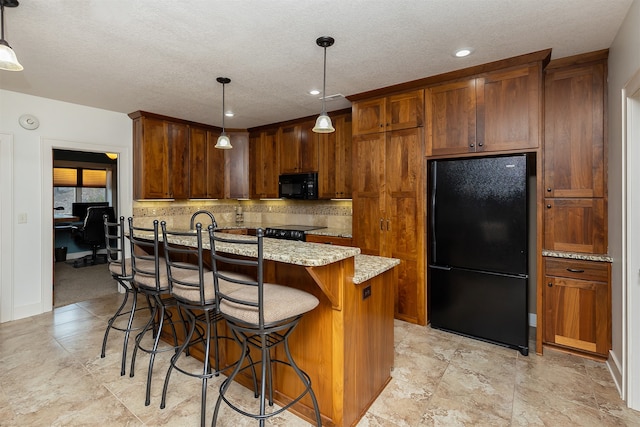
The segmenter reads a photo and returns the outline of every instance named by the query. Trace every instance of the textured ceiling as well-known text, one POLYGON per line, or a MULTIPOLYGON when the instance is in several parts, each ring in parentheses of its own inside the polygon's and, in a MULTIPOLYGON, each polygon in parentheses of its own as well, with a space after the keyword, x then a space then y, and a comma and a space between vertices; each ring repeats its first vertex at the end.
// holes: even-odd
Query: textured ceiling
MULTIPOLYGON (((19 8, 5 8, 5 35, 25 69, 21 72, 0 71, 0 88, 125 113, 141 110, 218 126, 222 124, 222 87, 215 79, 221 75, 232 79, 225 89, 226 109, 234 111, 235 117, 225 119, 226 128, 246 128, 320 113, 321 99, 308 94, 309 89, 322 89, 323 50, 314 43, 318 36, 329 35, 336 39, 335 45, 327 49, 327 95, 350 95, 552 47, 552 59, 609 47, 633 0, 291 0, 188 0, 20 0, 19 8), (474 54, 461 60, 451 54, 459 47, 471 47, 474 54)), ((346 98, 326 102, 329 111, 350 107, 346 98)))

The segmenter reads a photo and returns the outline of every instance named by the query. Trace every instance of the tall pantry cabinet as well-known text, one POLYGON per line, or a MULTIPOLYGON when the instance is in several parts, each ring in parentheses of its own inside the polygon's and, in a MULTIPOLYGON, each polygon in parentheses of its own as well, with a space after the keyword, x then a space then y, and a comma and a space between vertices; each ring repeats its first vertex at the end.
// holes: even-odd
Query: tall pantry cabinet
POLYGON ((395 294, 395 318, 423 325, 426 325, 425 244, 425 217, 424 213, 425 193, 425 172, 423 113, 423 89, 383 98, 353 102, 353 135, 352 158, 353 169, 352 196, 353 218, 353 243, 365 254, 392 257, 401 260, 398 270, 398 282, 395 294))
POLYGON ((611 345, 611 310, 610 263, 607 255, 607 187, 606 154, 606 94, 607 50, 553 61, 545 71, 544 212, 543 256, 544 280, 542 288, 543 328, 538 333, 538 353, 542 344, 578 352, 589 356, 606 358, 611 345))

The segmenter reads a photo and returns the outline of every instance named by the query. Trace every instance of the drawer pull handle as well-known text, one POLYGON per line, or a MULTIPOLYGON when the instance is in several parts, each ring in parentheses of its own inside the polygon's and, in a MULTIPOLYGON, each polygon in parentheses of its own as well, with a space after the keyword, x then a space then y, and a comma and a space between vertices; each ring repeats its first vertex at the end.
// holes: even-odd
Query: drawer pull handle
POLYGON ((584 270, 582 269, 567 268, 567 271, 574 273, 584 273, 584 270))
POLYGON ((546 285, 549 287, 552 287, 553 285, 554 284, 550 282, 546 285))

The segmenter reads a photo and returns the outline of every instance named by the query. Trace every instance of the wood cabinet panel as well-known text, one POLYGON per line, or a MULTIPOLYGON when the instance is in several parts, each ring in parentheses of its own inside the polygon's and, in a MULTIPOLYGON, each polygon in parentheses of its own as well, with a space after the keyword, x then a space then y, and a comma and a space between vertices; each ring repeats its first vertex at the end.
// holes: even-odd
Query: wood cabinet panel
POLYGON ((250 198, 250 176, 249 167, 250 163, 249 136, 248 132, 230 132, 229 135, 232 142, 233 149, 229 150, 223 150, 225 163, 224 191, 225 197, 239 199, 250 198))
POLYGON ((465 80, 441 84, 426 89, 427 141, 426 156, 442 156, 481 152, 490 152, 533 149, 539 147, 540 131, 541 88, 540 65, 535 65, 489 73, 465 80))
POLYGON ((376 99, 356 102, 352 105, 353 123, 353 135, 359 135, 411 128, 422 126, 424 121, 424 90, 417 90, 376 99))
POLYGON ((538 66, 531 66, 509 71, 489 73, 485 77, 479 78, 476 84, 477 114, 477 142, 476 151, 496 151, 537 148, 539 144, 539 135, 541 99, 541 82, 538 66))
POLYGON ((605 205, 603 199, 559 199, 545 199, 544 216, 544 249, 572 252, 603 254, 607 253, 606 241, 605 216, 605 205))
POLYGON ((398 270, 398 282, 395 294, 395 316, 400 319, 422 324, 426 321, 424 263, 425 256, 424 217, 424 162, 422 128, 414 128, 380 134, 361 135, 353 138, 353 164, 358 173, 353 176, 353 244, 360 248, 362 253, 397 258, 401 260, 398 270))
POLYGON ((553 70, 545 74, 545 168, 544 172, 545 188, 547 197, 603 197, 605 190, 604 114, 605 92, 605 64, 599 63, 572 68, 553 70))
POLYGON ((426 89, 427 146, 426 151, 427 156, 437 156, 464 153, 475 149, 476 139, 476 100, 475 79, 444 84, 426 89))
POLYGON ((318 151, 318 176, 319 198, 324 199, 351 199, 352 179, 352 127, 351 114, 337 116, 332 118, 334 124, 335 132, 327 134, 313 134, 316 139, 318 151))
POLYGON ((327 244, 342 246, 353 246, 351 238, 321 235, 307 234, 306 239, 307 242, 327 244))
POLYGON ((189 170, 189 128, 186 124, 179 123, 166 122, 167 137, 169 146, 169 162, 168 166, 171 186, 171 193, 173 198, 178 199, 186 199, 190 197, 189 190, 189 179, 190 175, 189 170))
POLYGON ((590 353, 594 353, 606 357, 611 345, 609 264, 584 261, 576 263, 572 260, 556 260, 546 259, 545 264, 545 285, 543 289, 545 318, 543 335, 545 343, 557 345, 590 353), (581 279, 577 271, 585 270, 585 274, 581 279), (592 280, 593 276, 605 280, 592 280))
POLYGON ((156 198, 160 199, 172 197, 169 186, 169 170, 168 166, 169 150, 168 136, 164 120, 146 117, 134 118, 133 127, 134 134, 133 138, 134 186, 134 199, 143 199, 156 198))
POLYGON ((294 125, 292 126, 284 127, 280 128, 278 138, 279 149, 280 171, 281 174, 288 174, 300 172, 301 146, 303 145, 300 143, 301 135, 301 125, 294 125))
POLYGON ((252 197, 261 198, 274 198, 278 197, 279 160, 277 136, 278 134, 278 129, 270 129, 261 132, 255 135, 250 136, 250 141, 254 154, 251 158, 252 163, 250 169, 252 173, 253 189, 254 192, 252 197))
POLYGON ((219 133, 214 133, 206 129, 192 126, 189 131, 190 163, 189 161, 190 173, 190 198, 225 198, 225 150, 217 149, 215 147, 219 133))

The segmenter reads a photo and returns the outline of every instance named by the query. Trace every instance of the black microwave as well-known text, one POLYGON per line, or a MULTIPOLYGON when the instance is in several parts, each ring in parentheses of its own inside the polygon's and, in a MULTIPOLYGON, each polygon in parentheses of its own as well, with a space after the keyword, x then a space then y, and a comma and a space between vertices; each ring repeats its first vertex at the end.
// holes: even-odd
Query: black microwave
POLYGON ((302 199, 306 200, 311 199, 318 199, 318 180, 317 173, 307 173, 303 174, 285 174, 279 176, 279 198, 296 199, 302 199))

